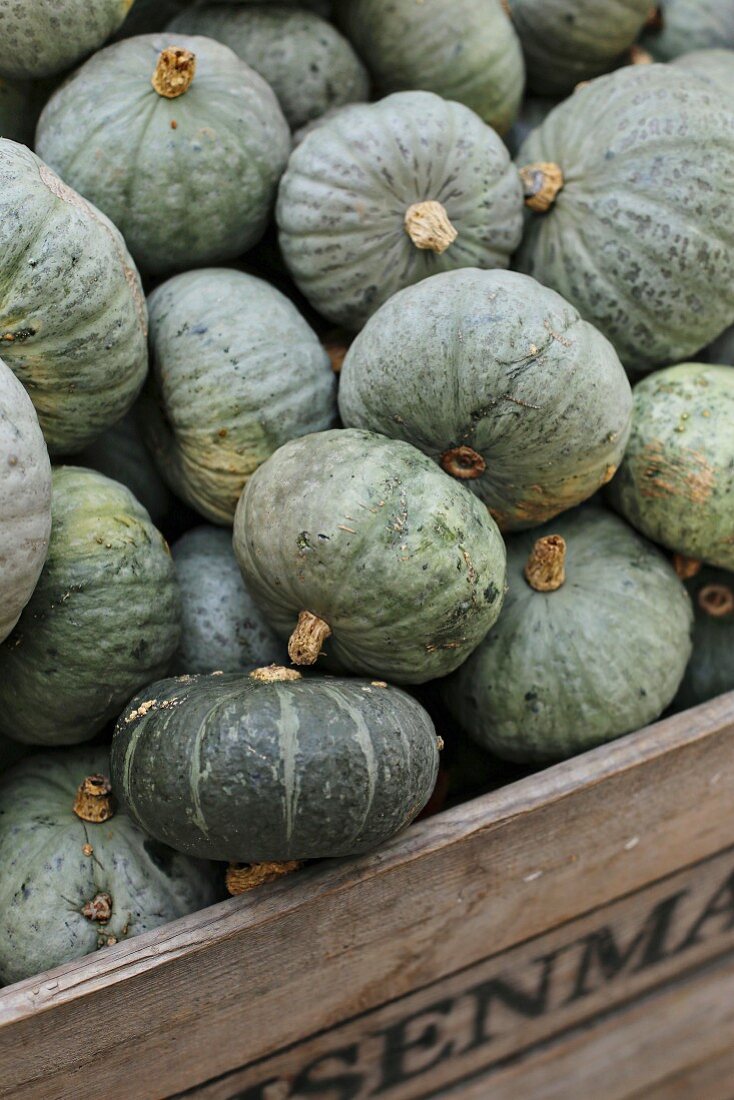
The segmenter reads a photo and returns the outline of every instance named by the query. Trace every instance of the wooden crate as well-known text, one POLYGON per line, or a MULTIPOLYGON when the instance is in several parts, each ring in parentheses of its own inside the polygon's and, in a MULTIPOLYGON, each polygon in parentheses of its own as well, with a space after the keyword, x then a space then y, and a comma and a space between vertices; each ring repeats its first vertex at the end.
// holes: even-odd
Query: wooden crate
POLYGON ((322 865, 0 992, 0 1097, 58 1100, 69 1097, 283 1100, 294 1098, 414 1100, 446 1095, 467 1100, 731 1100, 734 1095, 734 693, 417 824, 389 846, 369 857, 322 865))

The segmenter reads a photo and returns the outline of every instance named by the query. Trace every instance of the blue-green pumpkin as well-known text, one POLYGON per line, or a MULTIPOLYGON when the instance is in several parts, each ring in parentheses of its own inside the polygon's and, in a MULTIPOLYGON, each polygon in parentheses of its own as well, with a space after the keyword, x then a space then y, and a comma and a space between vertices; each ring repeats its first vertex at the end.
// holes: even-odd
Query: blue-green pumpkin
POLYGON ((678 709, 685 709, 705 702, 721 694, 734 690, 734 573, 705 566, 685 582, 692 600, 694 611, 693 650, 675 701, 678 709))
POLYGON ((692 51, 714 48, 734 48, 734 7, 729 0, 661 0, 653 10, 641 44, 659 61, 668 61, 692 51))
POLYGON ((0 0, 0 29, 3 49, 0 58, 0 76, 16 80, 36 79, 55 75, 68 69, 93 51, 99 49, 123 22, 134 0, 19 0, 0 0))
POLYGON ((734 95, 734 37, 729 48, 713 48, 696 50, 685 53, 675 59, 672 64, 681 69, 691 71, 717 86, 730 104, 734 95))

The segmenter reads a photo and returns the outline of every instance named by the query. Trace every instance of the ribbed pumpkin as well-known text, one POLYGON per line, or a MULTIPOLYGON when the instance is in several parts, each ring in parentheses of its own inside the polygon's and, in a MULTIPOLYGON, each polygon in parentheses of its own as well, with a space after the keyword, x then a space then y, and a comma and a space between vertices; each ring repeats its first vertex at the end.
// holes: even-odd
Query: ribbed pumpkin
POLYGON ((177 276, 160 286, 150 298, 151 345, 155 386, 145 395, 143 423, 144 435, 161 472, 177 494, 212 521, 230 525, 243 486, 258 466, 286 440, 331 426, 336 417, 335 380, 328 357, 315 334, 287 298, 264 281, 241 272, 224 269, 204 269, 177 276))
POLYGON ((653 11, 648 28, 641 43, 658 60, 667 61, 691 51, 707 48, 734 48, 734 6, 730 0, 662 0, 653 11))
POLYGON ((154 928, 218 901, 217 869, 212 865, 188 858, 148 837, 115 805, 109 794, 109 759, 106 749, 92 748, 36 755, 16 766, 0 783, 0 984, 18 981, 154 928))
POLYGON ((32 144, 37 120, 41 107, 38 91, 32 84, 21 82, 11 82, 0 78, 0 136, 28 145, 32 144))
POLYGON ((469 109, 424 91, 394 94, 372 105, 346 107, 308 133, 292 154, 278 194, 277 215, 283 256, 299 288, 319 312, 336 323, 355 330, 393 293, 434 273, 461 267, 507 267, 520 238, 522 223, 522 196, 519 180, 501 140, 469 109))
POLYGON ((42 78, 62 72, 99 47, 123 22, 134 0, 17 0, 0 0, 0 27, 2 34, 2 51, 0 55, 0 76, 16 79, 42 78))
POLYGON ((289 129, 270 87, 228 48, 205 37, 158 34, 126 39, 97 53, 54 93, 40 117, 37 133, 37 152, 72 186, 102 209, 120 229, 142 269, 157 274, 237 257, 258 240, 267 224, 277 185, 290 149, 289 129))
POLYGON ((332 107, 368 99, 369 79, 365 68, 345 38, 330 24, 313 13, 282 5, 245 5, 240 7, 225 3, 214 3, 186 10, 169 24, 169 32, 208 36, 228 46, 267 81, 275 93, 289 125, 295 129, 320 116, 332 107))
POLYGON ((404 440, 423 451, 485 503, 503 531, 536 525, 588 498, 613 476, 624 452, 630 427, 632 395, 625 371, 610 343, 553 291, 518 273, 466 269, 434 276, 395 295, 376 312, 348 350, 340 376, 339 407, 344 424, 404 440))
POLYGON ((725 95, 730 105, 734 96, 734 40, 730 49, 703 49, 684 54, 671 63, 676 67, 691 71, 716 85, 725 95))
POLYGON ((15 629, 0 648, 0 733, 30 744, 64 745, 87 741, 109 721, 141 686, 164 673, 179 641, 180 605, 173 564, 166 544, 140 504, 125 487, 91 470, 60 466, 53 471, 52 528, 48 556, 39 581, 15 629))
POLYGON ((137 271, 120 234, 106 217, 70 189, 26 147, 0 138, 0 346, 4 360, 29 391, 51 453, 77 451, 122 416, 131 405, 144 380, 147 367, 147 312, 137 271))
POLYGON ((181 594, 182 614, 181 642, 172 662, 172 670, 181 673, 231 672, 284 660, 285 646, 268 624, 246 588, 233 552, 231 532, 203 525, 188 532, 171 547, 181 594))
POLYGON ((734 317, 734 115, 717 90, 694 74, 661 65, 630 66, 589 83, 556 108, 524 143, 518 156, 532 213, 518 257, 520 269, 557 290, 612 341, 624 363, 636 371, 688 357, 716 336, 734 317))
POLYGON ((516 536, 508 544, 508 595, 498 623, 459 671, 443 685, 443 697, 453 716, 468 735, 504 759, 543 762, 568 757, 638 728, 657 717, 675 696, 691 651, 692 609, 686 590, 663 555, 616 517, 591 506, 563 516, 544 529, 516 536))
POLYGON ((635 386, 631 436, 625 457, 609 493, 616 508, 641 532, 675 552, 734 571, 734 371, 729 367, 698 364, 682 364, 653 374, 635 386))
POLYGON ((0 643, 10 633, 35 587, 47 553, 51 526, 51 469, 47 450, 34 408, 24 389, 7 366, 0 359, 0 643))
POLYGON ((520 44, 500 0, 421 0, 340 0, 335 9, 336 18, 366 62, 382 93, 416 89, 424 89, 468 106, 499 132, 507 131, 516 116, 524 87, 524 69, 520 44))
POLYGON ((413 698, 396 688, 369 680, 304 678, 294 670, 270 666, 248 675, 230 674, 163 680, 136 697, 118 720, 112 747, 112 779, 114 790, 133 818, 155 837, 187 853, 214 859, 250 862, 285 861, 359 854, 382 844, 410 822, 429 799, 437 776, 439 745, 430 717, 413 698))
POLYGON ((355 673, 390 677, 396 683, 421 683, 450 672, 464 660, 495 622, 502 604, 505 573, 505 548, 495 523, 480 502, 409 444, 359 430, 338 430, 314 434, 286 444, 255 473, 243 493, 235 515, 234 548, 247 585, 277 632, 290 639, 289 654, 296 664, 314 664, 328 638, 326 651, 340 667, 355 673))
POLYGON ((685 583, 694 606, 693 651, 675 701, 678 709, 685 709, 704 702, 728 691, 734 691, 734 573, 705 566, 685 583))

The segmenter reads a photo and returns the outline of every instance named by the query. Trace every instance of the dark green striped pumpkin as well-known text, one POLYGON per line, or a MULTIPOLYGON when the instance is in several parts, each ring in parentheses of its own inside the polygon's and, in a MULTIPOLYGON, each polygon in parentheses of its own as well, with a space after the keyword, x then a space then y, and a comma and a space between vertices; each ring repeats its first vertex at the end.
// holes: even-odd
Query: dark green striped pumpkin
POLYGON ((678 709, 685 709, 704 702, 726 692, 734 691, 734 573, 705 566, 685 582, 694 605, 693 650, 675 701, 678 709))

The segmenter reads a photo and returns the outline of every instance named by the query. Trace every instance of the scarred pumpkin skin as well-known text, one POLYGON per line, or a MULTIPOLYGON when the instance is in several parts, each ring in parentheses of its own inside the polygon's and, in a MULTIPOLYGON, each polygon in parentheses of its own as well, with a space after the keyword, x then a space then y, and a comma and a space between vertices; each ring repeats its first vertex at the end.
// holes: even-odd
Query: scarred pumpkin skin
POLYGON ((729 0, 662 0, 657 5, 659 17, 642 38, 642 44, 658 61, 668 61, 691 51, 712 48, 734 48, 734 7, 729 0))
POLYGON ((591 82, 557 107, 527 139, 517 157, 518 166, 553 162, 561 168, 565 183, 547 213, 531 214, 517 259, 519 269, 558 291, 610 339, 624 363, 635 372, 689 357, 722 331, 734 314, 734 114, 715 87, 694 74, 661 65, 628 66, 591 82))
POLYGON ((508 594, 498 623, 459 671, 442 685, 442 695, 452 715, 469 736, 504 759, 542 763, 569 757, 637 729, 656 718, 671 701, 681 681, 691 650, 692 608, 684 587, 665 556, 618 518, 597 508, 584 508, 554 519, 548 526, 513 537, 508 544, 508 594), (559 534, 566 542, 565 583, 555 591, 535 591, 523 573, 537 537, 559 534))
POLYGON ((105 41, 123 22, 134 0, 55 0, 51 3, 40 0, 0 0, 0 27, 2 34, 2 51, 0 55, 0 76, 18 80, 42 78, 63 72, 88 54, 102 46, 105 41))
POLYGON ((611 478, 622 458, 630 428, 632 396, 627 376, 611 344, 556 293, 515 272, 463 270, 437 275, 394 295, 370 320, 349 348, 340 376, 339 407, 343 424, 411 442, 486 503, 502 531, 534 526, 583 501, 611 478))
POLYGON ((631 434, 625 458, 609 492, 615 508, 635 527, 654 541, 680 554, 734 571, 734 380, 734 372, 728 367, 699 364, 682 364, 657 372, 637 384, 633 392, 634 402, 631 434))
POLYGON ((398 93, 371 105, 348 105, 312 129, 294 150, 280 185, 276 214, 283 257, 296 283, 315 309, 336 324, 358 331, 374 311, 396 291, 438 272, 463 267, 507 267, 522 232, 522 198, 519 180, 501 140, 471 110, 425 91, 398 93), (440 203, 457 236, 441 251, 416 245, 406 229, 406 217, 413 206, 427 202, 440 203))
POLYGON ((56 467, 53 472, 51 537, 47 559, 36 587, 15 628, 0 649, 0 733, 26 743, 52 745, 75 744, 92 738, 142 685, 163 674, 180 638, 180 603, 173 564, 167 546, 142 507, 125 487, 95 472, 75 467, 56 467))
POLYGON ((704 49, 688 52, 675 59, 672 63, 675 67, 691 71, 716 85, 727 98, 727 102, 731 104, 734 97, 734 39, 730 49, 704 49))
POLYGON ((275 96, 267 84, 228 48, 205 37, 165 33, 128 38, 95 54, 54 93, 40 117, 36 139, 37 151, 67 182, 106 213, 119 228, 140 267, 153 275, 238 257, 261 237, 269 218, 276 188, 290 149, 290 133, 275 96), (195 56, 195 71, 189 88, 170 99, 151 84, 163 49, 187 50, 195 56))
POLYGON ((115 792, 132 817, 154 836, 189 854, 243 862, 282 861, 360 854, 380 845, 408 824, 427 802, 435 784, 438 767, 438 742, 430 717, 414 699, 399 689, 367 680, 310 678, 272 682, 238 674, 163 680, 137 696, 118 720, 112 747, 112 781, 115 792))
POLYGON ((188 858, 150 838, 119 809, 104 823, 82 821, 72 810, 77 789, 86 777, 109 772, 109 754, 104 748, 86 748, 32 756, 7 773, 0 788, 0 984, 16 982, 147 931, 218 901, 221 871, 211 864, 188 858), (94 919, 94 914, 107 915, 100 909, 83 916, 82 909, 101 895, 112 904, 108 920, 94 919))
POLYGON ((734 689, 734 576, 731 572, 704 566, 696 575, 685 582, 693 604, 695 618, 693 632, 693 650, 675 701, 677 709, 685 710, 734 689))
POLYGON ((132 404, 147 374, 147 311, 138 273, 119 233, 108 219, 58 178, 40 159, 22 145, 0 138, 0 252, 4 258, 0 272, 0 343, 3 359, 29 391, 51 454, 76 452, 122 416, 132 404))

